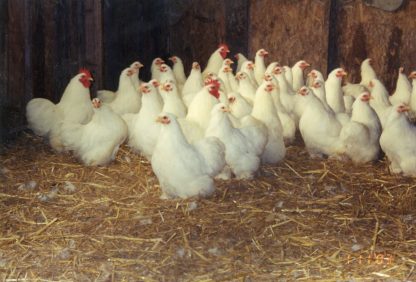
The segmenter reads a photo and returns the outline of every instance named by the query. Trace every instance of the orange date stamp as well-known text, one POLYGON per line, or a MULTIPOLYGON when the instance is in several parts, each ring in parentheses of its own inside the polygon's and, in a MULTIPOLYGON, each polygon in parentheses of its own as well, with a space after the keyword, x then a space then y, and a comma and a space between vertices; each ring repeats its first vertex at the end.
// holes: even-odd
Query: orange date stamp
POLYGON ((390 265, 394 263, 394 255, 390 254, 378 253, 371 253, 367 256, 359 255, 360 256, 355 256, 355 257, 350 254, 348 254, 347 259, 347 264, 358 264, 363 265, 361 264, 366 264, 371 265, 369 264, 382 265, 390 265))

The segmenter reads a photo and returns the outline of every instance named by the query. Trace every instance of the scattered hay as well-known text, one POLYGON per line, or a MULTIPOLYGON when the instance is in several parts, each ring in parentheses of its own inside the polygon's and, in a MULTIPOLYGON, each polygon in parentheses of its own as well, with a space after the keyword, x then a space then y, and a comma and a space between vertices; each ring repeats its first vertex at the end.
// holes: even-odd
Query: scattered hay
POLYGON ((355 279, 372 280, 383 279, 416 281, 416 179, 390 174, 385 161, 358 166, 333 160, 311 160, 301 146, 290 146, 285 162, 279 165, 262 167, 259 177, 252 181, 217 181, 217 191, 213 197, 205 199, 173 200, 159 200, 160 192, 157 180, 148 162, 122 147, 115 162, 107 167, 83 167, 69 154, 56 154, 39 138, 26 134, 6 149, 0 161, 0 216, 1 220, 0 255, 0 278, 4 280, 26 278, 51 281, 170 281, 174 280, 201 281, 280 281, 303 280, 326 281, 355 279))

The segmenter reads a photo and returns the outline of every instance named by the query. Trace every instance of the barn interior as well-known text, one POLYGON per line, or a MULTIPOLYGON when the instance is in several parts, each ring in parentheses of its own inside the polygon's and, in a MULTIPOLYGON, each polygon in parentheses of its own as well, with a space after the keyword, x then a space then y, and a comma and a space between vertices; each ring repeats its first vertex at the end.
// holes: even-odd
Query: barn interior
POLYGON ((90 95, 94 98, 98 89, 116 89, 121 70, 137 59, 145 66, 139 77, 145 81, 150 80, 150 64, 155 57, 179 56, 183 60, 186 74, 190 71, 192 62, 197 61, 203 67, 220 42, 228 43, 232 55, 240 52, 253 59, 257 49, 264 48, 270 53, 266 63, 277 61, 282 65, 292 65, 301 58, 325 74, 339 66, 346 68, 349 82, 359 82, 361 61, 372 57, 375 70, 391 94, 395 89, 399 66, 409 73, 416 69, 416 20, 416 1, 403 1, 397 10, 387 11, 376 5, 384 1, 338 0, 166 0, 140 1, 92 0, 80 1, 58 0, 2 0, 0 4, 0 200, 0 278, 6 281, 30 280, 37 281, 312 281, 416 281, 416 179, 390 173, 387 158, 381 157, 378 161, 362 165, 330 159, 310 159, 301 140, 288 147, 287 157, 277 165, 263 165, 256 179, 216 181, 217 191, 209 198, 161 200, 158 181, 147 160, 122 146, 114 163, 104 167, 86 167, 70 154, 55 153, 43 139, 34 135, 27 127, 25 108, 29 100, 40 97, 58 102, 68 82, 81 66, 90 69, 95 79, 90 95))

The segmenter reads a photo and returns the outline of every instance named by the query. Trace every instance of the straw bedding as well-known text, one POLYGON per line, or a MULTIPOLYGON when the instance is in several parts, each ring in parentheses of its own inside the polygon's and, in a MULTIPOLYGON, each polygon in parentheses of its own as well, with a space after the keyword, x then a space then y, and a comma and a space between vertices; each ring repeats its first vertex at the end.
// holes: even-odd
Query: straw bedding
POLYGON ((99 281, 351 281, 403 280, 416 281, 416 179, 390 174, 385 158, 373 164, 360 165, 328 159, 310 159, 300 141, 289 148, 285 162, 275 166, 263 166, 257 178, 252 181, 217 181, 217 190, 214 196, 207 199, 161 200, 158 183, 149 163, 122 146, 116 161, 107 167, 85 167, 69 154, 55 154, 41 138, 25 133, 3 151, 0 167, 0 279, 8 281, 99 281))

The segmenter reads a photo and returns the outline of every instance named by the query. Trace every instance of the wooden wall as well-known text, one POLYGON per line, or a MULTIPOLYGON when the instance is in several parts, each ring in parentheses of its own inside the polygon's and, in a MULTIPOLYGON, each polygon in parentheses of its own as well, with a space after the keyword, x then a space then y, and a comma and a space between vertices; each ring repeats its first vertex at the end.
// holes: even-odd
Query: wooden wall
POLYGON ((359 74, 359 65, 362 60, 370 56, 374 61, 374 66, 376 71, 380 76, 391 92, 395 86, 399 66, 405 66, 405 72, 409 73, 416 68, 416 1, 405 1, 404 6, 394 13, 385 12, 381 10, 366 6, 360 0, 352 0, 350 1, 342 1, 336 6, 338 18, 336 26, 338 36, 337 41, 338 51, 337 58, 339 64, 345 66, 351 74, 350 78, 357 83, 360 79, 359 74))
POLYGON ((292 65, 298 61, 303 59, 312 64, 312 67, 326 72, 327 67, 328 47, 328 34, 329 22, 330 0, 282 0, 278 1, 272 0, 250 0, 249 52, 250 56, 254 57, 257 50, 264 47, 270 54, 267 62, 276 61, 283 65, 292 65))
POLYGON ((235 0, 231 1, 217 0, 169 0, 167 3, 167 10, 168 20, 167 27, 168 31, 167 46, 169 55, 176 55, 182 58, 185 66, 187 75, 194 60, 199 62, 203 68, 212 52, 218 48, 219 43, 227 43, 231 50, 232 54, 240 52, 247 54, 248 48, 248 21, 249 1, 245 0, 235 0))
POLYGON ((44 0, 40 1, 18 0, 2 0, 0 11, 0 28, 1 86, 0 112, 2 124, 0 132, 0 140, 5 139, 5 135, 19 130, 25 126, 25 117, 24 113, 27 102, 34 97, 42 97, 47 98, 55 102, 59 101, 61 95, 68 82, 77 72, 80 67, 87 67, 92 71, 96 81, 93 87, 93 91, 102 86, 102 46, 101 29, 101 0, 68 1, 44 0))
MULTIPOLYGON (((149 69, 153 58, 160 56, 166 57, 166 28, 165 5, 164 0, 141 1, 121 0, 107 0, 103 2, 103 31, 102 31, 104 42, 104 63, 102 67, 104 71, 104 80, 103 85, 105 89, 117 90, 118 80, 121 71, 135 61, 140 61, 145 67, 145 69, 149 69)), ((148 80, 150 77, 150 73, 143 70, 139 77, 148 80)))
POLYGON ((181 56, 188 73, 193 60, 204 66, 209 56, 222 41, 230 45, 231 55, 241 52, 252 58, 259 47, 270 51, 268 62, 276 60, 283 64, 292 64, 301 59, 311 62, 313 67, 325 72, 339 66, 344 66, 350 74, 349 80, 359 81, 359 64, 366 56, 375 59, 375 68, 390 89, 394 87, 398 67, 403 65, 407 73, 416 68, 416 20, 416 1, 407 0, 399 11, 392 13, 365 6, 361 0, 145 0, 141 1, 125 0, 86 0, 82 1, 62 0, 0 0, 0 137, 23 127, 25 123, 24 110, 27 101, 34 97, 44 97, 57 102, 68 81, 81 66, 91 69, 96 80, 92 90, 93 97, 97 88, 116 89, 121 70, 137 59, 146 66, 141 73, 141 79, 147 80, 150 76, 149 71, 151 62, 157 55, 166 59, 171 55, 181 56))

